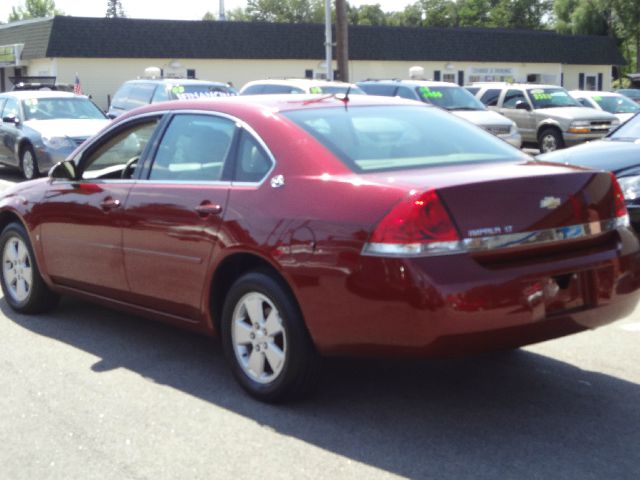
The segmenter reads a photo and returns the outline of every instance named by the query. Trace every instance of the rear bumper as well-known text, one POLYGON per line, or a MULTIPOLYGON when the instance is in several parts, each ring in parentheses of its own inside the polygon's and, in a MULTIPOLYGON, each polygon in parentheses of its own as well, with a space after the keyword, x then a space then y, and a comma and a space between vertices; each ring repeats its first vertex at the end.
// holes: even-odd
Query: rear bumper
POLYGON ((325 354, 426 356, 467 354, 518 347, 605 325, 630 314, 640 299, 640 258, 637 238, 628 228, 613 233, 604 245, 592 246, 582 251, 548 255, 534 259, 520 258, 492 262, 465 255, 403 259, 361 257, 358 269, 346 278, 332 277, 324 282, 325 294, 322 301, 301 297, 301 304, 309 329, 319 351, 325 354))

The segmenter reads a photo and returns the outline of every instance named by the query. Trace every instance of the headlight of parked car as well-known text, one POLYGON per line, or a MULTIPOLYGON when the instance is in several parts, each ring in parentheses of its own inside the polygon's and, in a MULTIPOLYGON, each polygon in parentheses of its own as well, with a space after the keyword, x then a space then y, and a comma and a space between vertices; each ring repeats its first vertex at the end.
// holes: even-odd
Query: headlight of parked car
POLYGON ((66 137, 52 136, 54 137, 43 137, 42 139, 44 144, 47 148, 56 150, 65 148, 74 147, 75 144, 70 138, 66 137))
POLYGON ((590 133, 591 129, 591 122, 582 120, 583 121, 573 121, 570 125, 568 131, 568 132, 573 133, 590 133))
POLYGON ((640 176, 629 176, 625 177, 618 178, 618 181, 622 190, 625 200, 634 200, 640 197, 640 176))

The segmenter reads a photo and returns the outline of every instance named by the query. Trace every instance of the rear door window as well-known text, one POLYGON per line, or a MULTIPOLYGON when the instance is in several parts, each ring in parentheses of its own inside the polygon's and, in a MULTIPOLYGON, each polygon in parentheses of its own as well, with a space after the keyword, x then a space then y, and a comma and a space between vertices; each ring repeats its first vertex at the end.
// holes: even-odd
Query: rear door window
POLYGON ((179 114, 172 119, 165 132, 160 142, 156 156, 151 168, 149 179, 154 180, 179 181, 219 181, 222 177, 224 165, 230 150, 234 133, 236 128, 234 122, 228 119, 210 115, 188 114, 179 114))
POLYGON ((488 106, 497 106, 499 98, 501 91, 500 89, 487 89, 480 98, 480 101, 484 104, 488 106))

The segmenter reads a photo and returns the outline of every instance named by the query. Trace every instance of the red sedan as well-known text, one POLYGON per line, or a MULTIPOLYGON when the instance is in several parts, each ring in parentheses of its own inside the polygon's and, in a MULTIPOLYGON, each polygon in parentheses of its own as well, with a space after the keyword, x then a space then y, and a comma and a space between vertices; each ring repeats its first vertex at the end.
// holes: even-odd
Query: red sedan
POLYGON ((357 96, 351 98, 288 96, 176 102, 149 106, 125 114, 51 170, 49 178, 21 183, 0 196, 1 283, 6 301, 18 312, 37 313, 54 307, 60 294, 80 295, 130 312, 220 337, 236 379, 252 396, 273 402, 301 394, 314 384, 320 356, 335 354, 378 355, 437 355, 512 348, 607 324, 631 312, 638 300, 640 281, 638 238, 632 233, 620 188, 611 174, 537 162, 483 130, 436 108, 404 100, 357 96))

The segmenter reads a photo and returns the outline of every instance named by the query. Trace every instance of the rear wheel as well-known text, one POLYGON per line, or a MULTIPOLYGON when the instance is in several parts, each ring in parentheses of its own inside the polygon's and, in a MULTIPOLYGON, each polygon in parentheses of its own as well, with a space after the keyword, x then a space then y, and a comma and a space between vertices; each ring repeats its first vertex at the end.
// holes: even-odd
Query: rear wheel
POLYGON ((20 157, 20 167, 23 175, 25 179, 29 180, 35 178, 39 176, 39 172, 35 155, 33 149, 29 144, 22 149, 20 157))
POLYGON ((545 153, 553 151, 564 148, 564 142, 561 133, 557 129, 553 128, 547 128, 542 130, 539 134, 538 139, 538 145, 541 153, 545 153))
POLYGON ((57 303, 59 297, 47 287, 40 274, 26 230, 21 224, 12 223, 5 228, 0 236, 0 250, 2 257, 2 267, 0 271, 0 281, 5 298, 9 305, 15 310, 22 313, 39 313, 51 310, 57 303))
POLYGON ((221 328, 222 341, 226 358, 236 379, 249 394, 262 401, 275 402, 295 398, 307 393, 315 382, 318 365, 318 358, 308 334, 298 307, 288 290, 279 280, 266 273, 252 272, 241 277, 231 287, 224 305, 221 328))

